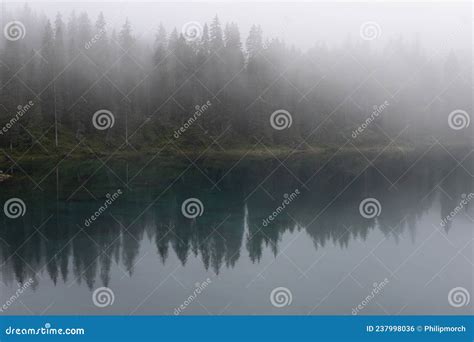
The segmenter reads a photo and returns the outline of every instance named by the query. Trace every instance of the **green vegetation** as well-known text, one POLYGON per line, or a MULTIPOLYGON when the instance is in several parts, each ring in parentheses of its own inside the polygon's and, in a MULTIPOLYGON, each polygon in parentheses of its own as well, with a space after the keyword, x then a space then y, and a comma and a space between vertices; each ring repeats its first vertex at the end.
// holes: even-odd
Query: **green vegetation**
POLYGON ((134 33, 132 23, 127 20, 118 30, 108 27, 102 14, 92 23, 87 13, 72 13, 66 18, 59 13, 53 22, 25 7, 17 17, 29 32, 23 39, 1 42, 0 59, 4 67, 0 69, 0 149, 12 157, 47 158, 110 156, 130 157, 136 155, 163 153, 170 154, 211 152, 220 155, 240 155, 248 153, 258 156, 282 155, 290 152, 321 153, 342 147, 346 150, 382 149, 395 139, 391 149, 401 145, 405 149, 432 144, 434 137, 445 145, 470 143, 471 130, 450 130, 447 120, 449 113, 458 108, 470 108, 470 87, 465 87, 462 75, 471 62, 463 55, 452 52, 435 60, 427 57, 418 41, 391 40, 382 51, 372 51, 367 41, 349 40, 341 47, 331 48, 319 43, 307 51, 301 51, 277 39, 266 39, 260 27, 253 25, 244 40, 236 23, 221 24, 217 16, 190 37, 175 28, 169 34, 161 24, 154 42, 148 42, 134 33), (280 109, 288 112, 285 129, 276 129, 271 115, 280 109), (109 113, 104 122, 95 119, 94 113, 109 113))

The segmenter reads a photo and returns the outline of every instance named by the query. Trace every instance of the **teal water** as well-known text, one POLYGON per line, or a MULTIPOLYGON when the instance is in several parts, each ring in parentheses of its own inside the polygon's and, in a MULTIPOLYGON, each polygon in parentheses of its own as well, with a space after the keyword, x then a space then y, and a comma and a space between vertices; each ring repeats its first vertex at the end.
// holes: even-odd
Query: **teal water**
POLYGON ((13 178, 0 184, 0 200, 2 204, 11 198, 21 198, 27 207, 24 216, 13 220, 0 213, 0 303, 6 303, 20 286, 31 279, 33 284, 8 306, 3 314, 156 314, 173 315, 199 284, 209 279, 209 285, 180 314, 350 314, 372 291, 375 283, 387 282, 377 295, 363 306, 358 314, 472 314, 472 306, 454 307, 448 303, 448 291, 459 286, 472 290, 473 203, 466 205, 443 225, 442 220, 449 215, 466 195, 473 192, 473 163, 468 151, 454 153, 440 152, 381 155, 339 154, 327 157, 298 155, 285 159, 201 159, 193 163, 186 159, 144 157, 134 160, 114 160, 64 161, 60 163, 24 162, 13 168, 13 178), (94 290, 102 285, 112 289, 115 297, 113 305, 97 308, 90 299, 94 290), (275 287, 287 287, 292 293, 291 305, 279 308, 271 305, 270 294, 275 287), (192 220, 183 216, 181 206, 187 198, 198 198, 203 204, 203 214, 192 220), (367 219, 360 214, 359 205, 366 198, 376 198, 382 207, 379 216, 367 219), (122 193, 93 221, 85 222, 103 206, 109 195, 118 193, 122 193), (284 200, 297 192, 281 212, 276 211, 284 200))

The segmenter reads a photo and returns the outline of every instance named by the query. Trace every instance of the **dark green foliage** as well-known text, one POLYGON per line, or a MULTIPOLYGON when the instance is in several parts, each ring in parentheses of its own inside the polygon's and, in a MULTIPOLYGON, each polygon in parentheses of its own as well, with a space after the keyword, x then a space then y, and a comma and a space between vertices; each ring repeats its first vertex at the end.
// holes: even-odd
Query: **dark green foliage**
POLYGON ((22 151, 27 150, 39 141, 55 150, 69 151, 84 139, 97 150, 158 148, 166 144, 207 147, 217 139, 220 145, 237 147, 254 145, 258 139, 265 145, 275 145, 301 149, 328 144, 340 145, 349 140, 356 145, 386 145, 405 128, 402 139, 407 144, 427 143, 433 136, 447 143, 465 143, 471 136, 471 128, 460 131, 449 130, 447 119, 450 112, 456 109, 470 110, 470 88, 465 80, 471 79, 464 67, 468 61, 452 52, 437 61, 426 58, 418 41, 413 44, 393 39, 381 52, 372 51, 366 42, 349 40, 340 48, 329 49, 323 44, 318 44, 304 53, 277 39, 264 39, 261 26, 252 26, 247 38, 242 38, 236 23, 221 24, 216 15, 209 24, 204 24, 199 39, 188 42, 179 29, 174 29, 169 34, 161 24, 156 33, 156 40, 150 44, 142 39, 128 20, 116 31, 110 28, 102 14, 93 22, 86 13, 71 13, 65 23, 59 13, 52 24, 46 17, 39 17, 26 6, 19 20, 24 23, 28 33, 24 40, 4 41, 0 47, 0 104, 0 129, 14 117, 18 106, 34 101, 34 105, 12 128, 0 136, 0 148, 22 151), (99 131, 91 124, 94 113, 102 108, 113 112, 115 123, 109 130, 99 131), (270 123, 270 114, 279 109, 287 110, 292 116, 292 126, 282 131, 273 129, 270 123), (356 139, 350 135, 371 115, 374 106, 379 106, 387 100, 391 105, 356 139), (208 102, 212 103, 178 140, 172 136, 195 114, 196 110, 208 102))

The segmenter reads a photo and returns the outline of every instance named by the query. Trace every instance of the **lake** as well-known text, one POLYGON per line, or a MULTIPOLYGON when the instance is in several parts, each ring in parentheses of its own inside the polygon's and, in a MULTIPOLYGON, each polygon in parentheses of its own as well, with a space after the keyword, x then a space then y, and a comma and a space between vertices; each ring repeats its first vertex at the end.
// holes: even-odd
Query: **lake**
MULTIPOLYGON (((97 157, 92 160, 32 161, 20 160, 13 170, 14 177, 0 184, 1 205, 11 198, 20 198, 25 205, 23 217, 10 218, 0 211, 0 304, 8 303, 2 314, 181 315, 289 314, 293 315, 412 314, 472 314, 472 306, 454 307, 448 300, 449 291, 457 286, 472 290, 473 247, 473 202, 456 209, 463 200, 469 202, 473 188, 473 155, 467 150, 450 151, 440 148, 427 151, 378 153, 374 152, 347 152, 260 157, 245 156, 233 158, 148 156, 132 159, 97 157), (107 287, 108 305, 97 304, 94 290, 107 287), (362 208, 367 198, 372 206, 362 208), (23 292, 11 300, 20 287, 23 292), (186 208, 184 202, 195 205, 186 208)), ((5 173, 11 164, 5 163, 5 173)))

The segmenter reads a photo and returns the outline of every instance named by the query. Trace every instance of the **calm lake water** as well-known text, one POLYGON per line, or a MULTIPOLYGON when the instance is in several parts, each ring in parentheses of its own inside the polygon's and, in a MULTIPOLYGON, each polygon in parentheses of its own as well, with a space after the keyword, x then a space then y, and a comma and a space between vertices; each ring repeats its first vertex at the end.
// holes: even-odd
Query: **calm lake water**
POLYGON ((7 306, 3 314, 118 314, 173 315, 198 286, 209 283, 180 313, 186 314, 334 314, 351 315, 358 305, 365 301, 358 314, 472 314, 472 305, 455 308, 448 303, 448 292, 455 287, 473 288, 473 201, 447 220, 447 224, 440 223, 473 191, 473 156, 466 151, 449 152, 439 151, 384 155, 338 154, 332 157, 296 155, 285 160, 284 165, 274 158, 201 159, 192 164, 187 158, 145 157, 135 160, 62 161, 57 167, 51 162, 20 163, 13 179, 0 184, 1 205, 11 198, 21 198, 26 206, 26 215, 13 220, 0 213, 0 304, 6 303, 22 284, 32 279, 33 284, 7 306), (92 299, 94 289, 108 286, 114 293, 113 304, 103 308, 95 306, 92 299), (192 220, 182 215, 182 203, 189 198, 198 198, 203 205, 203 214, 192 220), (291 293, 291 304, 280 308, 272 305, 270 298, 272 289, 285 286, 291 293), (376 198, 382 211, 374 218, 364 218, 358 207, 365 198, 376 198), (85 221, 103 206, 108 194, 118 193, 119 188, 121 193, 97 219, 86 226, 85 221), (289 203, 279 214, 276 209, 291 195, 289 203), (379 289, 373 298, 366 299, 373 291, 375 282, 379 289))

